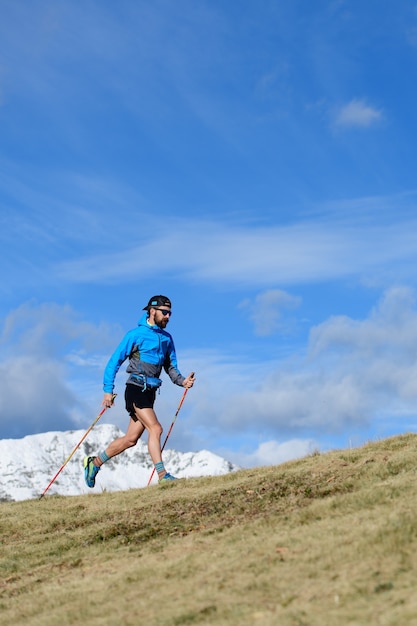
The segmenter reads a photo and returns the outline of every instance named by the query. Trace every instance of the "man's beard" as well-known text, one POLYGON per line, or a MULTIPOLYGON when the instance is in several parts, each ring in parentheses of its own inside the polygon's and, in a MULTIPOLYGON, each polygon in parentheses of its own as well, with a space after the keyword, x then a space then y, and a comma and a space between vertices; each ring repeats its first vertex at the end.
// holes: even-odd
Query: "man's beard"
POLYGON ((161 322, 156 322, 156 324, 159 328, 163 329, 167 326, 169 319, 168 319, 164 317, 159 321, 161 322))

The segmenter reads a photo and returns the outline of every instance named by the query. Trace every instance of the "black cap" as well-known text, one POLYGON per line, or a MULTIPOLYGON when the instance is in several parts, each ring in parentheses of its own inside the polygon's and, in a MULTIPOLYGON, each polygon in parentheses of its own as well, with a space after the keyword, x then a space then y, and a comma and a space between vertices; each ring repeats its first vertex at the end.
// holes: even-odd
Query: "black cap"
POLYGON ((166 306, 171 308, 171 301, 166 296, 160 295, 156 295, 151 298, 148 303, 143 309, 144 310, 148 310, 152 307, 166 306))

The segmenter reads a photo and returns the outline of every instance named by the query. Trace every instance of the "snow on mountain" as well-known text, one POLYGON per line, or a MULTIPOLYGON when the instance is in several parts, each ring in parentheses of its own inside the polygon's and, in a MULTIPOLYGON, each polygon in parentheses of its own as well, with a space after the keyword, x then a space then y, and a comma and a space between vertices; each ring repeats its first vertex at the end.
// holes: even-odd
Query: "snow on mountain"
MULTIPOLYGON (((21 439, 0 439, 0 501, 20 501, 39 497, 86 433, 82 429, 64 432, 51 432, 27 436, 21 439)), ((138 444, 106 463, 97 475, 95 489, 90 489, 85 485, 83 473, 83 458, 87 455, 93 455, 106 448, 112 440, 125 434, 117 427, 109 424, 103 424, 95 427, 77 450, 46 493, 45 497, 52 495, 76 495, 106 491, 116 491, 147 486, 153 467, 147 448, 146 441, 139 440, 138 444)), ((162 453, 167 470, 178 478, 185 478, 222 475, 240 468, 207 450, 183 453, 167 449, 162 453)), ((155 473, 151 484, 158 482, 155 473)))

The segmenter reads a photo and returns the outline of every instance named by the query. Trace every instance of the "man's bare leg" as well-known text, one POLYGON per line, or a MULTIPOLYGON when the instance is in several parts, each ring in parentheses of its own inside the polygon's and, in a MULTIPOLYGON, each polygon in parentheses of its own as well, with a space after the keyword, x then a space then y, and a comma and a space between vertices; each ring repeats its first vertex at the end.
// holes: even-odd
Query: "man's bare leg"
MULTIPOLYGON (((140 409, 134 405, 135 414, 138 420, 147 431, 148 433, 148 447, 149 453, 154 464, 155 465, 162 462, 162 458, 160 438, 163 430, 154 410, 151 408, 146 408, 140 409)), ((165 473, 165 470, 162 471, 162 477, 165 473)))
MULTIPOLYGON (((129 448, 135 446, 137 442, 143 433, 145 428, 141 422, 130 419, 129 425, 126 434, 112 442, 105 451, 108 459, 109 459, 119 454, 129 448)), ((100 468, 104 461, 98 455, 94 460, 94 465, 100 468)))
POLYGON ((91 461, 98 469, 102 466, 104 462, 117 455, 129 448, 134 447, 146 428, 148 433, 148 450, 154 465, 158 474, 159 479, 163 478, 167 473, 162 461, 161 445, 160 440, 163 429, 156 415, 155 411, 151 408, 143 408, 141 409, 134 405, 135 416, 137 421, 131 418, 128 429, 125 435, 113 441, 107 448, 104 453, 104 459, 102 452, 91 461))

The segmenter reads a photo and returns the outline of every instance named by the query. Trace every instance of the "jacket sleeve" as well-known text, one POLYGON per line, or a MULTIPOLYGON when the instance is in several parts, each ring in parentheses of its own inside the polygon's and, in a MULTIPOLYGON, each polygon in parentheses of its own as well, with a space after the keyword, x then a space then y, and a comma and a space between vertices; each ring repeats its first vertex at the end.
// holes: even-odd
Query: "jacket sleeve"
POLYGON ((175 347, 173 342, 171 338, 168 352, 164 362, 164 369, 170 378, 173 383, 182 386, 185 378, 180 372, 178 368, 175 347))
POLYGON ((115 379, 116 375, 124 361, 129 357, 135 344, 136 334, 134 331, 129 331, 122 340, 110 358, 104 371, 103 384, 103 389, 105 393, 113 393, 115 379))

